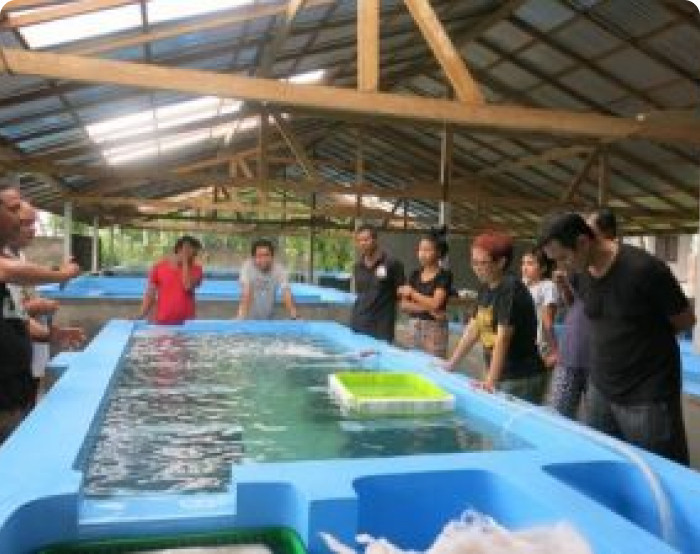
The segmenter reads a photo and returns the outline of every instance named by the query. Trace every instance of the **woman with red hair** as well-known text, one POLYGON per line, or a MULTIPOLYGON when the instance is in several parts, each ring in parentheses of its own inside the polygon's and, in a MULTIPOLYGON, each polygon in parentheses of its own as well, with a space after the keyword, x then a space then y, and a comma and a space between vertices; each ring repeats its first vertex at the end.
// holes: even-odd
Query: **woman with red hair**
POLYGON ((490 393, 497 389, 535 403, 542 401, 546 387, 546 373, 536 345, 537 329, 537 319, 532 296, 521 280, 507 271, 513 257, 513 240, 508 236, 495 230, 480 234, 474 239, 471 249, 471 263, 473 270, 481 285, 478 294, 474 313, 449 361, 445 363, 445 368, 451 371, 463 357, 479 342, 483 350, 486 368, 485 378, 477 385, 490 393))

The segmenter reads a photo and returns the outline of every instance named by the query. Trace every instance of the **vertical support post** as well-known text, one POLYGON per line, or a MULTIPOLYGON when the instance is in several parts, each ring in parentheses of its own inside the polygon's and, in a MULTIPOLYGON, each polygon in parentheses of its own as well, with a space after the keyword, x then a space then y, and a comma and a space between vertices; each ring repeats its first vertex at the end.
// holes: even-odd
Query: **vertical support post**
POLYGON ((259 203, 264 206, 268 206, 268 165, 267 154, 269 138, 269 114, 267 109, 263 106, 260 113, 260 122, 258 131, 258 174, 259 184, 258 193, 259 203))
POLYGON ((99 216, 95 215, 93 219, 92 240, 92 259, 91 270, 94 274, 99 271, 100 250, 99 231, 99 216))
MULTIPOLYGON (((696 316, 700 316, 700 232, 693 237, 694 253, 694 265, 694 294, 695 312, 696 316)), ((693 342, 696 353, 700 353, 700 324, 696 324, 693 333, 693 342)), ((700 205, 699 207, 699 219, 700 217, 700 205)))
POLYGON ((281 218, 282 222, 280 236, 279 234, 278 246, 282 259, 286 262, 285 258, 286 246, 286 226, 287 204, 287 193, 283 189, 281 201, 282 203, 281 218))
POLYGON ((315 238, 316 233, 315 224, 317 204, 317 197, 316 193, 312 193, 312 217, 309 234, 309 254, 308 277, 307 282, 312 285, 314 281, 315 247, 315 238))
POLYGON ((64 204, 64 236, 63 249, 64 259, 69 260, 72 256, 72 243, 73 211, 73 206, 71 201, 66 201, 64 204))
POLYGON ((609 176, 608 157, 605 149, 601 148, 598 159, 598 196, 597 200, 599 209, 600 208, 604 207, 607 203, 609 176))
POLYGON ((115 239, 115 226, 113 223, 109 228, 109 262, 112 266, 116 264, 115 239))
POLYGON ((440 204, 439 219, 439 224, 449 226, 450 222, 450 205, 449 201, 451 178, 452 180, 452 161, 453 139, 453 130, 446 124, 444 124, 441 135, 440 179, 442 196, 440 204))

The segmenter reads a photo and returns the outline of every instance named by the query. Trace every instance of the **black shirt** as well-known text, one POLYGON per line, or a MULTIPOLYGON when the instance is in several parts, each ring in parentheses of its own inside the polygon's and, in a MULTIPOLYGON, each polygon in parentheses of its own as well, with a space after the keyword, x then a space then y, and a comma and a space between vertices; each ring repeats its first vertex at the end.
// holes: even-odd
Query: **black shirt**
POLYGON ((383 252, 379 259, 369 268, 362 259, 355 264, 353 272, 357 296, 353 310, 351 326, 354 331, 366 334, 390 342, 394 340, 397 305, 397 288, 405 283, 404 268, 399 260, 391 259, 383 252))
POLYGON ((505 380, 523 378, 544 371, 544 366, 539 355, 536 344, 537 328, 537 319, 533 299, 527 287, 518 279, 511 275, 506 275, 498 286, 493 289, 483 285, 478 292, 476 311, 474 315, 479 329, 479 338, 482 345, 487 366, 489 366, 499 325, 513 327, 513 333, 500 379, 505 380))
MULTIPOLYGON (((412 288, 421 294, 429 297, 433 297, 436 290, 441 289, 445 290, 446 296, 444 302, 436 311, 440 312, 445 311, 448 302, 448 298, 452 287, 452 275, 451 271, 441 268, 432 279, 424 282, 421 278, 422 269, 414 270, 409 279, 409 283, 412 288)), ((428 310, 423 312, 415 313, 411 314, 411 317, 426 320, 433 320, 435 319, 428 310)))
POLYGON ((623 244, 608 272, 602 278, 595 278, 586 272, 579 280, 578 287, 591 327, 591 379, 596 388, 611 401, 630 405, 677 398, 681 390, 681 365, 679 348, 670 317, 685 312, 689 304, 679 284, 666 264, 641 249, 623 244))
POLYGON ((36 393, 36 386, 31 373, 31 365, 32 347, 26 321, 18 316, 18 308, 15 304, 7 287, 4 283, 0 283, 0 411, 6 411, 29 408, 34 401, 36 393))

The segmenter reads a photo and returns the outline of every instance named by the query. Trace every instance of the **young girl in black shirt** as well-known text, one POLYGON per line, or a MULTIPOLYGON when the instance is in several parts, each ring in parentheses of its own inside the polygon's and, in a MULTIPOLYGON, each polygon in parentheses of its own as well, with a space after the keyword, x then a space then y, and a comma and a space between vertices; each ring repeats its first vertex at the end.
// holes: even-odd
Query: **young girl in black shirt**
POLYGON ((452 273, 441 267, 441 262, 447 254, 448 248, 443 231, 434 231, 421 237, 417 252, 420 268, 414 271, 409 278, 409 284, 398 288, 398 293, 401 300, 400 309, 408 314, 412 340, 412 345, 436 356, 444 358, 447 354, 448 336, 447 305, 452 285, 452 273))

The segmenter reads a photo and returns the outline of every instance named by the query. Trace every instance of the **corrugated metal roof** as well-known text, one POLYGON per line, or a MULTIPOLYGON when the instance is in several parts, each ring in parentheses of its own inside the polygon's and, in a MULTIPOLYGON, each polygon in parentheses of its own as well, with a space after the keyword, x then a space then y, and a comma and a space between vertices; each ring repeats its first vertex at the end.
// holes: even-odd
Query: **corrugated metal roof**
MULTIPOLYGON (((466 41, 462 38, 507 3, 494 0, 469 1, 434 0, 430 1, 490 102, 635 116, 649 112, 651 117, 689 117, 672 111, 698 107, 700 75, 700 17, 658 0, 526 0, 512 13, 466 41)), ((53 83, 33 77, 0 75, 0 136, 31 158, 36 157, 79 165, 104 163, 99 146, 91 143, 85 132, 85 125, 178 102, 193 96, 163 91, 145 91, 84 83, 53 83)), ((436 182, 439 171, 440 132, 437 128, 340 119, 334 123, 316 115, 293 111, 290 123, 311 157, 327 160, 319 169, 325 179, 338 182, 353 182, 357 124, 367 137, 365 156, 375 166, 366 172, 366 180, 384 186, 399 186, 412 176, 431 176, 436 182)), ((513 198, 556 200, 584 167, 588 156, 581 153, 550 160, 538 159, 550 151, 591 142, 532 136, 497 135, 455 129, 455 175, 483 172, 491 192, 513 198)), ((636 141, 612 145, 609 149, 609 198, 615 206, 697 211, 698 190, 697 149, 686 145, 667 145, 636 141)), ((252 74, 284 18, 282 9, 278 17, 265 16, 201 31, 179 32, 176 36, 96 54, 113 59, 144 61, 230 73, 237 72, 252 74)), ((355 87, 356 1, 340 0, 302 8, 276 57, 273 69, 276 78, 324 68, 329 82, 355 87)), ((401 0, 382 1, 381 90, 442 98, 446 92, 445 79, 401 0)), ((236 133, 231 142, 206 140, 130 165, 150 171, 140 183, 147 186, 116 193, 161 197, 198 186, 190 180, 156 179, 152 173, 256 148, 256 129, 236 133)), ((271 177, 300 178, 305 174, 273 126, 269 137, 275 147, 273 157, 291 160, 270 165, 271 177)), ((479 207, 485 213, 500 213, 499 220, 517 225, 536 219, 542 211, 503 206, 479 207)), ((61 192, 44 179, 33 179, 30 190, 49 209, 60 210, 61 192)), ((240 9, 154 25, 153 30, 171 29, 245 12, 240 9)), ((86 190, 98 185, 100 179, 62 173, 56 177, 66 185, 86 190)), ((141 29, 84 41, 80 47, 117 39, 138 40, 141 29)), ((225 178, 229 164, 205 164, 198 175, 225 178)), ((415 201, 412 213, 430 216, 438 213, 435 201, 415 201)), ((595 167, 577 197, 594 202, 595 167)), ((15 32, 4 30, 0 32, 0 46, 22 47, 15 32)), ((680 216, 666 223, 689 229, 695 222, 680 216)), ((190 133, 197 127, 191 124, 172 133, 190 133)), ((282 0, 256 3, 284 7, 282 0)), ((247 164, 255 171, 257 161, 253 155, 247 164)), ((160 130, 152 136, 166 136, 170 131, 160 130)), ((78 208, 81 216, 95 208, 78 208)))

